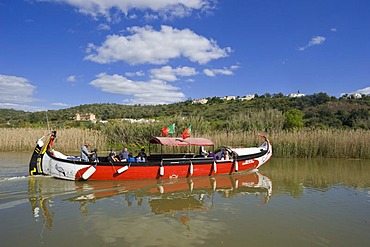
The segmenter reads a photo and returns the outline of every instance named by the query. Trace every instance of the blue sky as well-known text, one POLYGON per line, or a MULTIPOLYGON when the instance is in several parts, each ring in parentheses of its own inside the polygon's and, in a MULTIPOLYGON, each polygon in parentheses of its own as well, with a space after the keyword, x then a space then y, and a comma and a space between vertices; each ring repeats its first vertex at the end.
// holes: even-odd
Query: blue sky
POLYGON ((227 95, 242 96, 250 94, 281 93, 285 94, 296 93, 312 94, 322 92, 338 97, 343 93, 370 93, 370 1, 364 0, 156 0, 0 0, 0 108, 10 108, 29 111, 66 108, 82 104, 99 103, 140 104, 167 104, 192 99, 227 95))

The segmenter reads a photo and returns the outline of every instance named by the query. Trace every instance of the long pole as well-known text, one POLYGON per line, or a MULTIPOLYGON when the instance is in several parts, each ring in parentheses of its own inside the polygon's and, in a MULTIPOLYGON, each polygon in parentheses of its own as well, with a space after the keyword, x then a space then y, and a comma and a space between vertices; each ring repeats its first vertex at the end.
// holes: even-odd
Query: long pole
POLYGON ((50 131, 50 128, 48 118, 47 112, 46 111, 46 116, 47 126, 47 130, 50 131))

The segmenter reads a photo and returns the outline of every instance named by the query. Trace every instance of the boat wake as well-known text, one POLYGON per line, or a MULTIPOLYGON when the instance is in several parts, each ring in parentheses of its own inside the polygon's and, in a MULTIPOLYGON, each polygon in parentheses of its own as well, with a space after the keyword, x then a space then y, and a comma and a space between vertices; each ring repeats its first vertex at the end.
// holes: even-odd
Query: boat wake
POLYGON ((13 181, 28 179, 29 176, 14 176, 12 177, 8 177, 0 178, 0 182, 13 181))

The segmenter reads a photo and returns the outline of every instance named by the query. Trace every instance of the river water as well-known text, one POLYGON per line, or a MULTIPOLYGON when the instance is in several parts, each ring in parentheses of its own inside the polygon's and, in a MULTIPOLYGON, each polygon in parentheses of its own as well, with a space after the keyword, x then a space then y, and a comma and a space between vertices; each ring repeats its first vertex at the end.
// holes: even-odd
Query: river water
POLYGON ((202 178, 124 182, 78 182, 58 180, 50 177, 28 177, 28 163, 31 153, 0 153, 0 232, 1 246, 176 246, 278 246, 370 246, 370 160, 331 160, 279 159, 273 158, 257 172, 248 174, 220 176, 202 178))

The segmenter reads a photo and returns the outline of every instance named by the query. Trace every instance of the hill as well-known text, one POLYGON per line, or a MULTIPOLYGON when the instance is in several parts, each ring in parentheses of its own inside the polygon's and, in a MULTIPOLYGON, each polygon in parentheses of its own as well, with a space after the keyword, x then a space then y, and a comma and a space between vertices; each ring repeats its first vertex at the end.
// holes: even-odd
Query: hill
POLYGON ((325 92, 301 97, 288 97, 280 94, 256 96, 251 100, 223 100, 217 97, 209 98, 206 104, 194 104, 192 100, 166 105, 126 105, 103 103, 105 104, 90 104, 77 106, 65 109, 44 111, 45 112, 29 112, 6 109, 0 109, 0 127, 33 127, 46 126, 47 119, 51 123, 60 127, 77 126, 84 126, 93 127, 91 123, 78 123, 74 120, 76 113, 94 113, 97 119, 102 120, 122 119, 124 118, 139 119, 143 118, 161 120, 168 123, 175 117, 197 117, 209 123, 211 129, 224 129, 230 127, 230 123, 239 122, 240 128, 247 129, 258 127, 251 126, 251 122, 262 122, 269 119, 271 126, 260 126, 265 129, 287 128, 286 121, 301 121, 303 127, 318 128, 339 128, 370 129, 370 96, 364 96, 359 99, 344 97, 338 98, 330 97, 325 92), (299 120, 288 120, 291 114, 299 120))

